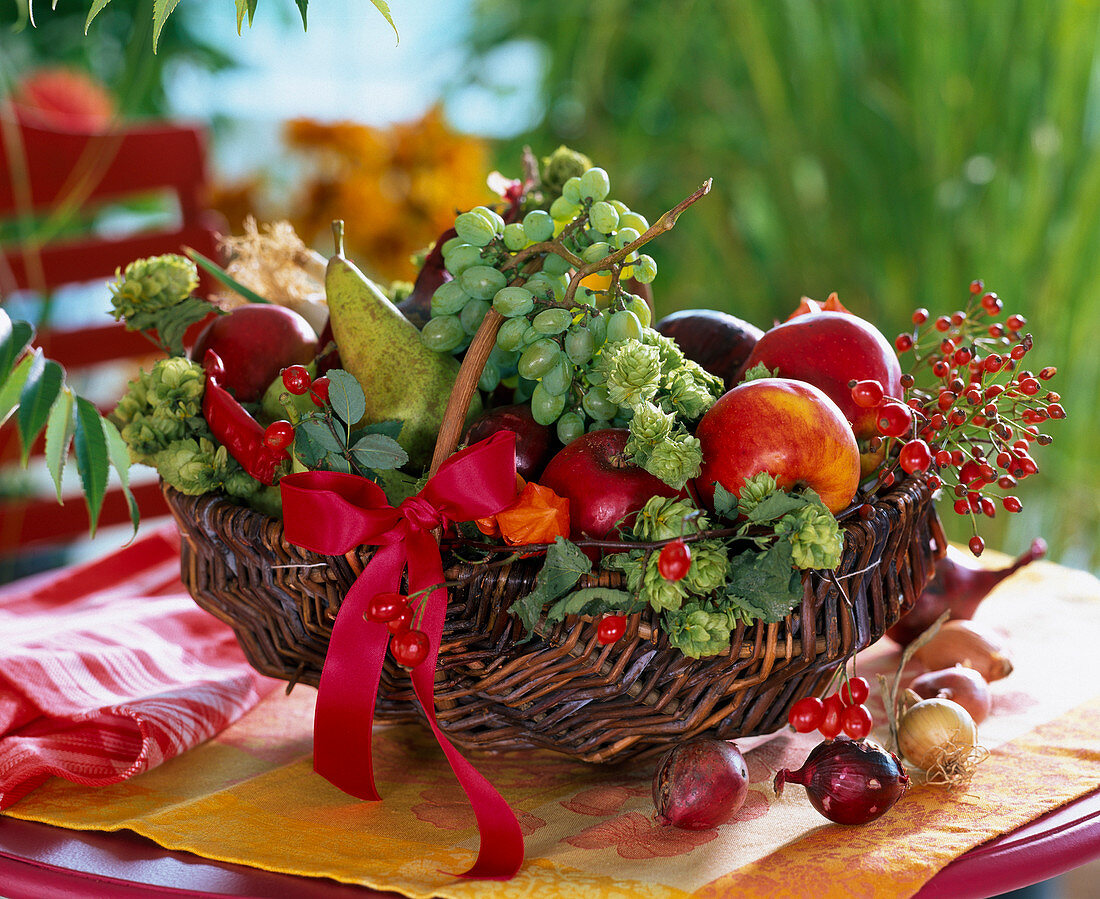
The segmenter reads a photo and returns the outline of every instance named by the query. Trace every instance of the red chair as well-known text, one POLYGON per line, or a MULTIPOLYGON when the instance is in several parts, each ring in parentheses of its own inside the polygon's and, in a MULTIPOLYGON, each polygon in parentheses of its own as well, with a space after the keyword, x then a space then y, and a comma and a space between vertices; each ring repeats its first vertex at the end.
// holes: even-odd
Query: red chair
MULTIPOLYGON (((226 231, 219 217, 204 208, 207 179, 204 135, 198 128, 164 123, 131 126, 97 134, 55 130, 22 122, 0 111, 0 223, 13 224, 28 216, 47 217, 56 209, 90 212, 113 203, 150 195, 169 196, 178 208, 178 220, 158 230, 106 237, 90 230, 45 241, 5 242, 0 246, 0 299, 22 289, 44 296, 59 287, 113 277, 117 269, 138 258, 191 248, 217 259, 216 230, 226 231)), ((68 329, 40 329, 35 342, 48 356, 64 365, 71 381, 77 372, 120 360, 136 371, 137 360, 149 357, 152 345, 142 336, 110 320, 107 290, 103 290, 103 323, 68 329)), ((0 555, 34 546, 67 542, 88 534, 87 514, 81 497, 73 496, 60 506, 52 494, 0 503, 0 555)), ((130 521, 122 490, 114 488, 104 499, 100 527, 130 521)), ((143 517, 164 514, 167 510, 155 481, 134 486, 143 517)), ((13 423, 0 428, 0 465, 18 460, 19 442, 13 423)))

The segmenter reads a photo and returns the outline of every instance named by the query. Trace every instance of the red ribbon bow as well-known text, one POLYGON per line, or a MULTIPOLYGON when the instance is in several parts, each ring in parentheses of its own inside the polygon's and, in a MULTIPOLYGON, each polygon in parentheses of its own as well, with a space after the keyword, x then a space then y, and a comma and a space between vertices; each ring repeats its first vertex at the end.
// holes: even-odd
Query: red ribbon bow
MULTIPOLYGON (((438 543, 430 532, 452 521, 466 521, 494 515, 515 500, 515 434, 504 430, 450 457, 419 493, 393 508, 382 490, 370 480, 350 474, 316 471, 292 474, 280 479, 286 540, 323 555, 341 555, 363 544, 380 547, 342 601, 335 621, 319 685, 314 725, 314 769, 341 790, 365 800, 380 800, 375 786, 370 748, 375 701, 390 634, 387 625, 364 618, 368 602, 377 593, 400 592, 402 576, 407 566, 410 596, 445 581, 438 543)), ((493 786, 456 750, 437 725, 434 702, 434 676, 447 605, 447 589, 440 587, 420 596, 421 629, 429 639, 429 655, 410 672, 413 688, 434 734, 474 809, 481 838, 479 855, 473 866, 460 877, 508 879, 518 871, 524 855, 523 837, 515 814, 493 786)))

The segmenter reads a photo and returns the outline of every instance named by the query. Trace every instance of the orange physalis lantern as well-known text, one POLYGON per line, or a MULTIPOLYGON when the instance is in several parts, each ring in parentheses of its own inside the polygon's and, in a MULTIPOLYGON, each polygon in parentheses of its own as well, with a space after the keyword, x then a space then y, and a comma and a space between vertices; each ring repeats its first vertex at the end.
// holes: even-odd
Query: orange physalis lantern
POLYGON ((800 315, 825 311, 830 311, 851 314, 839 300, 837 292, 831 292, 824 304, 807 297, 802 297, 799 305, 793 313, 788 317, 788 321, 800 315))
POLYGON ((496 520, 501 536, 508 545, 522 545, 536 543, 552 543, 559 536, 569 538, 569 501, 559 496, 551 489, 535 483, 528 483, 512 506, 497 514, 496 520))

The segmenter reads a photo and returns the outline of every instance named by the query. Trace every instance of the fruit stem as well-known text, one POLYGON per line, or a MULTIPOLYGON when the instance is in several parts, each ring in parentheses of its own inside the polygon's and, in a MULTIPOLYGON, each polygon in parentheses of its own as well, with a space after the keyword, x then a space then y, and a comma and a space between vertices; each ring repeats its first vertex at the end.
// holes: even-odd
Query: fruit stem
POLYGON ((334 238, 335 250, 334 256, 344 257, 344 220, 337 219, 332 221, 332 229, 334 238))

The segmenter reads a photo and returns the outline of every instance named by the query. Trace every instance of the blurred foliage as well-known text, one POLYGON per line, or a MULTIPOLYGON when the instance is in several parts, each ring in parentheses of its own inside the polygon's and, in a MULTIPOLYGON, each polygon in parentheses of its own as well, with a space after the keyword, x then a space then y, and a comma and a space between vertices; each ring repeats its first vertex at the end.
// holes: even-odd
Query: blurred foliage
MULTIPOLYGON (((661 269, 656 300, 660 314, 695 305, 725 309, 764 327, 793 308, 803 293, 819 298, 836 289, 846 306, 877 323, 889 337, 906 327, 915 306, 946 313, 964 303, 969 280, 980 276, 1013 310, 1027 314, 1038 345, 1030 367, 1056 363, 1060 372, 1050 386, 1062 393, 1070 418, 1049 427, 1056 441, 1038 455, 1042 471, 1019 489, 1025 510, 982 525, 989 545, 1014 551, 1042 532, 1056 559, 1100 569, 1100 490, 1095 450, 1100 354, 1090 348, 1100 321, 1099 3, 1089 0, 1038 5, 1021 0, 917 0, 907 3, 712 0, 669 5, 653 0, 529 4, 518 0, 478 0, 472 34, 475 65, 498 47, 519 40, 544 44, 548 64, 540 88, 547 113, 538 128, 501 145, 499 159, 507 173, 523 142, 541 151, 569 142, 611 171, 616 194, 646 214, 657 214, 712 175, 716 189, 652 249, 661 269)), ((947 507, 943 515, 953 538, 966 538, 968 529, 947 507)))

